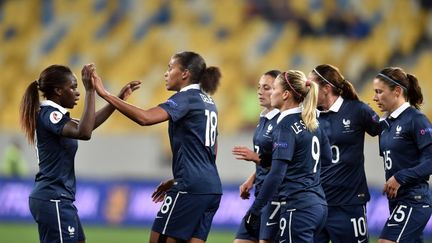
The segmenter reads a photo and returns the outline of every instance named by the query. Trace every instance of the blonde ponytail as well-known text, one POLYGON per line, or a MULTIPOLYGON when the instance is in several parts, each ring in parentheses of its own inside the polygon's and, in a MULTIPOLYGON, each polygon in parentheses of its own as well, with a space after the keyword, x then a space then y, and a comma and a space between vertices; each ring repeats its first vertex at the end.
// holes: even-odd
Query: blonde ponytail
POLYGON ((318 127, 318 123, 316 109, 317 105, 318 93, 318 87, 316 83, 314 82, 306 81, 306 89, 310 89, 309 90, 306 95, 303 102, 302 119, 304 121, 305 125, 309 131, 315 131, 318 127))

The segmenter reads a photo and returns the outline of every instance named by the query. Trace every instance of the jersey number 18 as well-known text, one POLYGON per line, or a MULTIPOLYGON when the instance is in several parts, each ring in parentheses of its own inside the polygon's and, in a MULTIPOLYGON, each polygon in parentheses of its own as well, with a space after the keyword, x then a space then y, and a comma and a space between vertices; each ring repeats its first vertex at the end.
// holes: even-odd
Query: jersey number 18
POLYGON ((205 146, 214 146, 216 140, 217 124, 217 115, 215 111, 205 110, 206 122, 205 142, 205 146))

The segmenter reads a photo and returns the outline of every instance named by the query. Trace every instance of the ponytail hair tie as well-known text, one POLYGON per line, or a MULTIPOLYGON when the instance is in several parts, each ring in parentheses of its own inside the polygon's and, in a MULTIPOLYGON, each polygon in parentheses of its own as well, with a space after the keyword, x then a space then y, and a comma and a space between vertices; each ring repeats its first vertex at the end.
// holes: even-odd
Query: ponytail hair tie
POLYGON ((305 87, 310 87, 311 85, 311 81, 310 80, 306 80, 305 85, 307 86, 305 87))

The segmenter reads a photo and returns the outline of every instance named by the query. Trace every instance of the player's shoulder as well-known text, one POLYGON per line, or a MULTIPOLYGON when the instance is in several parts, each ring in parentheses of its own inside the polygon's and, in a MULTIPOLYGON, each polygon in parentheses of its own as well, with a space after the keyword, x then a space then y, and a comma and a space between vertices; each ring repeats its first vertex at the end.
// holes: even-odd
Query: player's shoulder
POLYGON ((171 96, 168 100, 187 100, 191 102, 201 101, 201 100, 205 102, 212 103, 214 103, 213 99, 207 94, 197 89, 188 89, 190 90, 181 91, 176 93, 171 96))
POLYGON ((291 114, 283 116, 279 115, 279 117, 277 119, 277 124, 282 127, 287 126, 289 127, 290 126, 294 123, 296 122, 300 122, 301 118, 302 117, 297 114, 291 114))
POLYGON ((410 107, 402 113, 403 115, 403 119, 406 123, 407 122, 414 124, 430 124, 430 120, 429 119, 424 113, 419 110, 414 108, 415 107, 410 107))
POLYGON ((424 114, 424 113, 417 109, 411 106, 410 106, 404 111, 407 111, 405 112, 411 116, 426 117, 424 114))
POLYGON ((346 100, 346 102, 347 106, 350 110, 355 111, 354 109, 368 109, 368 110, 372 109, 369 105, 360 100, 346 100))
POLYGON ((39 116, 44 120, 46 120, 48 118, 53 122, 60 121, 63 117, 64 116, 63 112, 59 109, 55 107, 51 106, 41 106, 39 113, 39 116))
POLYGON ((425 118, 427 119, 425 115, 420 111, 411 106, 408 106, 399 116, 401 117, 397 119, 404 122, 411 122, 416 120, 417 119, 421 119, 425 118))
POLYGON ((190 95, 191 94, 187 91, 181 91, 183 92, 178 92, 172 95, 165 101, 161 104, 165 104, 173 108, 175 108, 179 106, 184 103, 187 103, 189 99, 190 95))
POLYGON ((53 111, 60 111, 59 109, 53 106, 47 105, 42 105, 44 106, 40 106, 40 113, 43 114, 53 111))

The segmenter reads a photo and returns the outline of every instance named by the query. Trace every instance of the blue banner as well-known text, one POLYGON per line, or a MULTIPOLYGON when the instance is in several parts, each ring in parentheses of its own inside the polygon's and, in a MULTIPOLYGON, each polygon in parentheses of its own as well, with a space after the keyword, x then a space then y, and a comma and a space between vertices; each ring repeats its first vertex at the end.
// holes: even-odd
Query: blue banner
MULTIPOLYGON (((151 194, 159 183, 155 181, 133 181, 129 180, 121 181, 108 181, 88 180, 78 179, 77 192, 75 205, 77 206, 81 220, 85 224, 136 226, 150 226, 161 204, 152 203, 151 194)), ((28 196, 33 187, 33 180, 21 180, 0 178, 0 221, 4 222, 11 221, 31 221, 33 220, 28 208, 28 196)), ((244 200, 240 199, 238 191, 238 185, 224 185, 224 192, 219 209, 213 221, 213 228, 235 230, 252 202, 253 197, 249 200, 244 200)), ((369 232, 374 235, 378 235, 389 215, 386 197, 381 194, 379 189, 371 188, 371 200, 368 204, 367 211, 369 232)), ((424 232, 426 238, 432 238, 432 218, 426 227, 424 232)))

